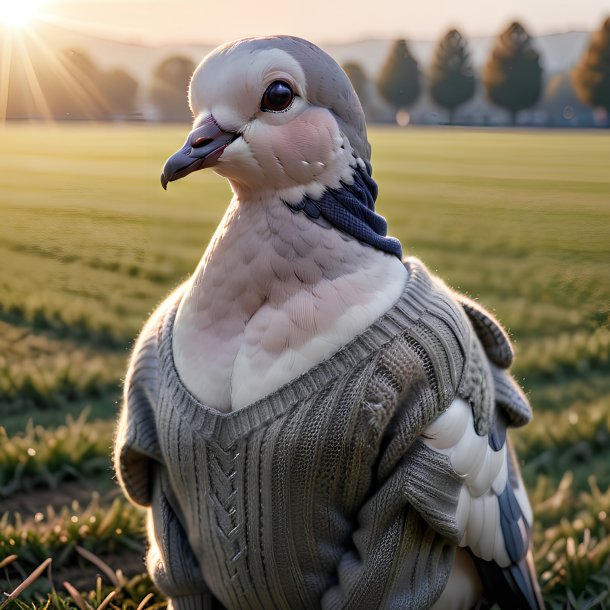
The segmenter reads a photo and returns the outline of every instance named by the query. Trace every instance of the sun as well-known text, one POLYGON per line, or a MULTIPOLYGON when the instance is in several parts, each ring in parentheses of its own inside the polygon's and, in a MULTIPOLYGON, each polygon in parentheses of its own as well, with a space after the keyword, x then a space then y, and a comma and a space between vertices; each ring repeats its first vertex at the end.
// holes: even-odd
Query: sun
POLYGON ((43 0, 0 0, 0 23, 13 28, 21 28, 27 25, 29 21, 37 16, 39 8, 43 0))

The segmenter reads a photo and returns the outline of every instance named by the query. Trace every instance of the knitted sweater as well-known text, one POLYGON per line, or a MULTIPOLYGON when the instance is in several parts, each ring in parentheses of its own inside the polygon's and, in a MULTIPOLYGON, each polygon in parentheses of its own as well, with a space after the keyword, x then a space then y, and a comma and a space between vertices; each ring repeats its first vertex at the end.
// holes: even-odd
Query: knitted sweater
POLYGON ((173 362, 172 327, 182 290, 178 289, 149 319, 135 347, 125 385, 125 399, 116 442, 115 460, 118 477, 131 500, 150 509, 148 568, 157 586, 171 599, 173 609, 232 608, 401 608, 429 608, 445 587, 460 537, 455 518, 460 482, 445 455, 430 450, 421 439, 422 431, 459 396, 472 406, 477 433, 487 434, 498 400, 513 425, 522 425, 530 418, 529 407, 505 369, 513 357, 507 337, 489 314, 451 291, 415 258, 405 262, 409 275, 402 296, 389 311, 332 357, 263 399, 235 412, 222 414, 197 401, 182 384, 173 362))

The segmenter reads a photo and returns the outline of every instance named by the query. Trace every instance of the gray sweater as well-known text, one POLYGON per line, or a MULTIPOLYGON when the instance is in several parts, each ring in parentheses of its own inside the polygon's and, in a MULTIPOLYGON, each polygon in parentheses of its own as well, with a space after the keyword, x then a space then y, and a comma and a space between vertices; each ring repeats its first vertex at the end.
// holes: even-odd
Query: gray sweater
POLYGON ((149 507, 151 543, 147 561, 152 578, 176 610, 210 608, 393 608, 428 608, 444 589, 460 537, 454 517, 461 483, 445 456, 429 449, 420 439, 422 432, 458 395, 472 405, 477 433, 488 433, 497 402, 513 425, 522 425, 530 419, 529 405, 507 371, 513 356, 507 337, 494 319, 477 305, 452 292, 416 259, 406 260, 409 277, 401 298, 389 311, 335 355, 267 397, 236 412, 222 414, 198 402, 182 384, 173 362, 172 327, 182 290, 178 289, 149 319, 135 347, 125 385, 125 398, 116 441, 115 462, 118 478, 132 502, 149 507))

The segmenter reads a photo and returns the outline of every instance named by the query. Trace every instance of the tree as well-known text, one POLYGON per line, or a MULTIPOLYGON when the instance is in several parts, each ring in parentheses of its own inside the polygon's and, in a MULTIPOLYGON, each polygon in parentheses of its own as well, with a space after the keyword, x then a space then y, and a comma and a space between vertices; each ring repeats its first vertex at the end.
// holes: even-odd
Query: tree
POLYGON ((417 62, 410 53, 405 40, 396 40, 382 69, 377 83, 379 92, 384 99, 397 110, 406 108, 415 102, 420 93, 420 73, 417 62))
POLYGON ((2 70, 0 77, 0 116, 4 115, 5 109, 8 117, 21 118, 103 118, 107 112, 104 99, 99 87, 99 71, 87 54, 78 50, 63 50, 53 54, 43 43, 37 43, 33 37, 17 36, 12 35, 7 39, 1 41, 0 53, 4 53, 0 59, 2 70))
POLYGON ((136 79, 122 69, 113 69, 106 72, 102 75, 101 83, 104 96, 112 115, 128 115, 134 112, 138 83, 136 79))
POLYGON ((0 25, 0 64, 3 68, 0 75, 0 121, 6 116, 16 118, 95 119, 105 119, 117 114, 130 114, 134 109, 138 82, 124 71, 119 69, 102 71, 87 53, 78 49, 69 49, 50 51, 46 44, 39 43, 32 37, 13 37, 3 40, 4 30, 0 25))
POLYGON ((189 81, 195 68, 194 62, 188 58, 177 56, 172 56, 163 61, 156 69, 153 75, 150 97, 152 103, 158 110, 163 120, 176 121, 190 121, 192 116, 186 100, 189 81))
POLYGON ((483 83, 488 97, 491 102, 510 111, 512 124, 516 124, 518 112, 534 105, 540 97, 542 81, 542 71, 538 54, 532 45, 530 36, 519 22, 513 22, 499 37, 483 71, 483 83))
POLYGON ((572 74, 572 78, 577 94, 582 102, 589 105, 603 108, 610 114, 610 17, 605 20, 599 31, 593 35, 588 49, 583 55, 579 64, 572 74))
POLYGON ((467 101, 473 96, 475 88, 475 79, 472 65, 467 48, 467 42, 458 30, 452 29, 438 43, 429 76, 429 86, 432 99, 440 106, 447 109, 449 113, 449 122, 453 123, 454 112, 457 107, 467 101))
POLYGON ((39 80, 45 96, 52 113, 56 118, 99 119, 107 117, 109 111, 107 103, 101 87, 101 72, 91 58, 83 51, 72 49, 68 49, 59 53, 56 61, 50 70, 39 71, 39 80))
POLYGON ((356 93, 362 102, 362 98, 366 96, 366 87, 368 79, 361 65, 355 62, 346 62, 342 67, 345 73, 346 73, 352 84, 356 93))
POLYGON ((361 65, 355 62, 347 62, 342 67, 349 78, 355 91, 366 114, 370 102, 367 88, 368 86, 368 78, 361 65))

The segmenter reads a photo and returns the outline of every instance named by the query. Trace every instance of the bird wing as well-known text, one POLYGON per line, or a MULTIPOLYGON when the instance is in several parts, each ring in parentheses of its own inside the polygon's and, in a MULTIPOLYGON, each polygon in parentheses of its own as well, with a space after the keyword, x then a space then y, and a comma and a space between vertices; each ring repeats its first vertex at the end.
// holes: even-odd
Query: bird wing
POLYGON ((530 420, 531 412, 527 400, 506 369, 512 363, 512 350, 506 334, 492 316, 473 302, 461 297, 457 297, 470 319, 479 341, 485 352, 493 381, 495 397, 488 434, 478 434, 472 406, 462 398, 456 398, 445 412, 429 425, 422 438, 428 448, 447 457, 452 469, 462 480, 456 511, 456 524, 461 539, 460 546, 466 548, 471 556, 483 585, 487 602, 497 602, 502 609, 544 608, 535 574, 531 549, 532 511, 507 432, 509 426, 522 425, 530 420))
POLYGON ((507 423, 503 413, 496 413, 496 420, 488 435, 481 436, 476 433, 471 406, 461 399, 456 399, 444 413, 427 428, 423 441, 430 449, 446 455, 453 469, 463 480, 456 510, 456 524, 461 537, 460 546, 468 548, 487 594, 505 608, 542 608, 534 573, 530 547, 532 520, 532 512, 506 431, 507 423))

